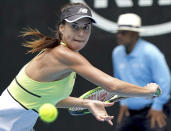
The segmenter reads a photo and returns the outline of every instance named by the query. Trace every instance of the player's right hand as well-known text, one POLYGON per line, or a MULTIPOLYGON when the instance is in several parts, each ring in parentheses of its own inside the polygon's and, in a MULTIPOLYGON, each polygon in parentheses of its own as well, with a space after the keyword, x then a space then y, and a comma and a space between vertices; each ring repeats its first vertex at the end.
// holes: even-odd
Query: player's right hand
POLYGON ((160 86, 158 84, 154 83, 150 83, 145 86, 150 89, 152 93, 152 97, 156 97, 160 95, 161 95, 162 92, 160 86))

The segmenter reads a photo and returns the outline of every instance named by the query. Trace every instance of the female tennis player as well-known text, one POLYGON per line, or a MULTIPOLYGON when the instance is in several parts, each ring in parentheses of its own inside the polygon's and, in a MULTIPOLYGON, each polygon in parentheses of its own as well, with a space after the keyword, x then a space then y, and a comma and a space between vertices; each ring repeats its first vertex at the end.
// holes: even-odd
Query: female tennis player
POLYGON ((98 101, 88 100, 84 100, 77 98, 71 97, 69 96, 71 93, 74 85, 76 73, 94 84, 103 88, 111 92, 115 92, 116 94, 120 94, 127 97, 153 97, 158 88, 158 84, 149 84, 143 88, 114 78, 106 74, 100 70, 91 65, 89 61, 78 52, 87 44, 91 31, 92 23, 95 23, 95 20, 93 19, 89 8, 83 4, 79 3, 73 3, 67 5, 61 9, 61 13, 59 23, 57 28, 55 37, 53 38, 46 36, 42 34, 37 30, 29 29, 23 32, 23 36, 33 36, 39 38, 25 43, 25 46, 31 48, 30 53, 41 52, 36 56, 23 67, 18 74, 11 83, 5 90, 0 97, 0 131, 28 131, 32 130, 35 123, 38 117, 38 111, 41 105, 45 103, 50 103, 54 105, 58 108, 67 108, 76 106, 85 107, 90 110, 97 120, 102 121, 106 121, 112 125, 113 116, 108 115, 104 107, 112 106, 114 103, 106 103, 98 101))

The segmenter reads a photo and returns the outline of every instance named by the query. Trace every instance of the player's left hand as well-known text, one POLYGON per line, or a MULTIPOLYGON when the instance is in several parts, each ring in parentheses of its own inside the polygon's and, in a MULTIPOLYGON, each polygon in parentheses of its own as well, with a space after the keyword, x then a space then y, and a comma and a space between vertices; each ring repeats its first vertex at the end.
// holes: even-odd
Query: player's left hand
POLYGON ((114 125, 113 124, 112 120, 114 117, 107 114, 105 107, 108 107, 113 106, 114 103, 108 103, 95 100, 90 100, 84 99, 84 104, 88 106, 87 107, 92 114, 94 115, 97 120, 102 121, 107 121, 110 125, 114 125))
POLYGON ((167 116, 165 115, 163 111, 159 111, 152 109, 150 109, 148 113, 147 117, 150 117, 151 121, 151 128, 154 128, 156 123, 158 126, 159 127, 161 128, 165 126, 166 124, 166 120, 167 116))

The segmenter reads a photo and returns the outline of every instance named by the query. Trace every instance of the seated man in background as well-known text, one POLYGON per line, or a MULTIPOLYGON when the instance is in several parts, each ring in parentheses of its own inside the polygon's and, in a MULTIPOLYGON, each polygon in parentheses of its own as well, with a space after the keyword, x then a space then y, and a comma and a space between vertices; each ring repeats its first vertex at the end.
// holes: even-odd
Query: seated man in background
POLYGON ((167 63, 163 54, 155 45, 140 38, 139 34, 141 30, 141 19, 138 15, 131 13, 126 13, 128 14, 123 14, 119 16, 118 22, 117 41, 119 45, 113 50, 112 55, 114 75, 115 77, 120 79, 143 87, 146 83, 150 83, 152 82, 156 83, 160 86, 162 90, 162 94, 160 97, 152 99, 138 98, 129 98, 120 102, 120 112, 117 120, 118 124, 115 130, 122 131, 135 131, 133 130, 140 131, 166 131, 166 115, 164 111, 164 105, 169 101, 170 95, 170 72, 167 63))

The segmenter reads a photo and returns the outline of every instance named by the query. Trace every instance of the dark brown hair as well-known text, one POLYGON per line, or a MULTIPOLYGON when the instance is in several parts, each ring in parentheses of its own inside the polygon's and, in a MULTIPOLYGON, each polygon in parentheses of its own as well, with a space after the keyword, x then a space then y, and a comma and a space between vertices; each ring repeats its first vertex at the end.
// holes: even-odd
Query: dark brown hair
MULTIPOLYGON (((21 31, 21 35, 22 37, 31 36, 35 37, 35 38, 31 40, 33 41, 27 41, 22 45, 29 48, 32 48, 26 53, 33 53, 38 52, 44 49, 49 48, 53 48, 58 45, 59 45, 62 38, 62 34, 59 31, 59 25, 61 24, 65 24, 65 21, 63 20, 59 20, 56 27, 56 32, 55 30, 56 34, 55 37, 50 37, 45 35, 41 33, 40 32, 39 30, 30 28, 29 26, 29 28, 25 28, 24 31, 21 31)), ((61 11, 61 13, 60 17, 61 16, 64 10, 73 6, 80 5, 86 6, 84 4, 80 3, 70 3, 68 4, 67 4, 61 8, 60 13, 61 11)))

